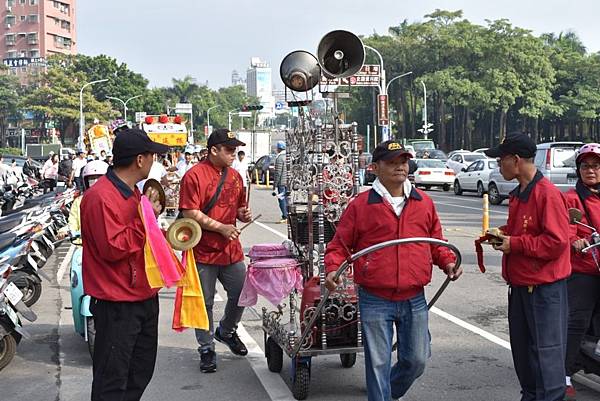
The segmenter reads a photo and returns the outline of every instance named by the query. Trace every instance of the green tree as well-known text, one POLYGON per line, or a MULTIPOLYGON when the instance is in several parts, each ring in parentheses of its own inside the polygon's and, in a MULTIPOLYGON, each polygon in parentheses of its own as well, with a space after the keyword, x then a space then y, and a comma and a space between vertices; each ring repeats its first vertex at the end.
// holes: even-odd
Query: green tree
POLYGON ((8 74, 8 69, 3 67, 4 68, 0 68, 0 137, 1 147, 6 144, 6 130, 8 119, 15 117, 18 113, 18 100, 19 96, 18 91, 20 86, 18 80, 15 76, 8 74))

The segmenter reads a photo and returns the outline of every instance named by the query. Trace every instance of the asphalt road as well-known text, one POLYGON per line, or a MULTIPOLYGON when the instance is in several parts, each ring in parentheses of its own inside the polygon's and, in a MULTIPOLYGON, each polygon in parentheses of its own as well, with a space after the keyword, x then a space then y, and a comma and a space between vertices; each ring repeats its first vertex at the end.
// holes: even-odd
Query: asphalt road
MULTIPOLYGON (((489 248, 485 248, 486 274, 480 273, 476 265, 473 242, 481 229, 481 199, 469 195, 458 197, 452 194, 433 190, 427 192, 434 200, 448 239, 461 249, 465 273, 460 280, 450 285, 430 314, 430 330, 432 337, 432 355, 425 372, 402 400, 408 401, 439 400, 503 401, 519 399, 519 389, 510 354, 506 307, 507 301, 507 288, 500 275, 500 255, 489 248)), ((285 356, 282 374, 268 372, 264 356, 260 314, 261 307, 274 308, 261 298, 257 307, 247 308, 239 332, 251 351, 246 358, 236 357, 218 343, 218 371, 213 374, 200 374, 195 339, 192 330, 177 334, 170 329, 174 290, 162 290, 161 295, 161 320, 158 359, 154 377, 143 399, 149 401, 170 400, 291 400, 290 383, 290 360, 285 356)), ((0 373, 0 401, 74 401, 89 399, 91 379, 91 363, 85 342, 73 331, 68 288, 68 260, 63 260, 69 248, 60 247, 44 269, 44 290, 41 300, 33 307, 40 318, 34 323, 24 322, 32 337, 21 342, 17 355, 11 364, 0 373)), ((349 369, 341 368, 338 356, 320 356, 313 359, 309 400, 365 400, 364 359, 360 353, 356 365, 349 369)), ((242 241, 246 252, 255 243, 280 242, 287 236, 286 225, 277 224, 278 212, 276 201, 267 190, 253 189, 251 205, 255 214, 261 213, 260 224, 253 224, 242 233, 242 241)), ((600 378, 592 377, 589 383, 595 390, 578 382, 578 401, 600 400, 600 378)), ((491 206, 491 226, 501 225, 506 221, 507 209, 505 205, 491 206)), ((430 297, 444 280, 442 272, 435 272, 433 282, 426 290, 430 297)), ((215 315, 219 317, 224 305, 225 292, 221 289, 215 305, 215 315)))

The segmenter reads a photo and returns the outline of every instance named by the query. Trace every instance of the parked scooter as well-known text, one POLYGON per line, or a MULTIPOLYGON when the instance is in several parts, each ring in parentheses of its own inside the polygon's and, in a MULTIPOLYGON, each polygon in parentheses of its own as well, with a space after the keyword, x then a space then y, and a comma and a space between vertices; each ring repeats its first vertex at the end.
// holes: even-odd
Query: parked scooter
MULTIPOLYGON (((592 323, 587 333, 582 341, 580 349, 580 354, 577 361, 578 364, 585 373, 592 373, 600 376, 600 308, 597 308, 594 312, 592 319, 592 323)), ((600 270, 600 248, 600 235, 595 228, 581 223, 582 214, 580 210, 572 208, 569 213, 571 223, 580 225, 590 230, 591 234, 590 246, 582 249, 582 253, 591 253, 594 260, 600 270)))
POLYGON ((72 243, 76 245, 71 261, 70 277, 71 289, 72 312, 75 331, 83 337, 87 343, 90 356, 93 356, 95 340, 95 328, 93 316, 90 310, 90 305, 91 297, 84 293, 82 269, 82 248, 79 234, 71 239, 72 243))
POLYGON ((28 337, 27 333, 22 327, 19 313, 26 319, 32 322, 37 319, 35 313, 24 304, 22 299, 23 295, 19 289, 12 283, 8 279, 11 273, 10 265, 4 264, 5 258, 0 267, 0 370, 6 367, 12 360, 16 352, 17 346, 22 337, 28 337))

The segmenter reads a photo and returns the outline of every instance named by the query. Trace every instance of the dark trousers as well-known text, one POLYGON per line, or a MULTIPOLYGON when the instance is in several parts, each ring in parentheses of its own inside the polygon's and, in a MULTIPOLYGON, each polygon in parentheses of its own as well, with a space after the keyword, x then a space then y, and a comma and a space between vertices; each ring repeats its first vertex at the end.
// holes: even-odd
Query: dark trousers
POLYGON ((597 276, 585 274, 573 273, 568 280, 568 292, 569 312, 568 325, 567 352, 565 366, 567 376, 571 376, 581 369, 576 365, 582 339, 590 327, 594 311, 597 307, 600 308, 600 276, 597 276))
POLYGON ((509 308, 508 315, 511 347, 514 365, 521 387, 522 401, 562 401, 566 390, 564 360, 566 352, 568 307, 566 279, 553 283, 535 286, 531 290, 527 287, 511 286, 509 290, 509 308))
POLYGON ((91 311, 94 316, 96 332, 93 365, 92 401, 132 401, 140 399, 153 374, 157 352, 159 303, 157 296, 147 300, 136 302, 113 302, 98 300, 92 300, 91 311))

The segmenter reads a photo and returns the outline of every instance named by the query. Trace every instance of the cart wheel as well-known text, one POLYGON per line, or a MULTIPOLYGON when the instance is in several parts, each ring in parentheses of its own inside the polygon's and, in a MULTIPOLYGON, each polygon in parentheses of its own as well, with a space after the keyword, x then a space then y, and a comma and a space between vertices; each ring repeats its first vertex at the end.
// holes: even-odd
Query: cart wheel
POLYGON ((303 400, 307 398, 309 390, 310 380, 310 368, 308 364, 298 363, 295 368, 295 374, 293 380, 292 392, 295 399, 299 400, 303 400))
POLYGON ((355 353, 341 353, 340 356, 341 364, 343 368, 350 368, 354 366, 356 362, 357 354, 355 353))
POLYGON ((283 351, 279 345, 269 336, 266 342, 266 352, 267 364, 270 371, 277 373, 281 372, 283 363, 283 351))

